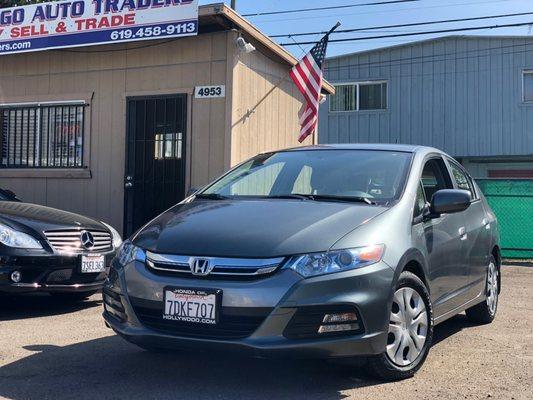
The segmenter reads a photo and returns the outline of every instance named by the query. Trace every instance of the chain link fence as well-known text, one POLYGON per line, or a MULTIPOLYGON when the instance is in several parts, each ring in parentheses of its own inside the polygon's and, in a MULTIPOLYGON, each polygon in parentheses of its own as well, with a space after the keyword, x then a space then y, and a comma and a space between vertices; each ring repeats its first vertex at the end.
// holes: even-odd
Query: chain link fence
POLYGON ((502 257, 514 259, 533 259, 533 179, 476 179, 476 181, 496 215, 500 226, 502 253, 502 257))

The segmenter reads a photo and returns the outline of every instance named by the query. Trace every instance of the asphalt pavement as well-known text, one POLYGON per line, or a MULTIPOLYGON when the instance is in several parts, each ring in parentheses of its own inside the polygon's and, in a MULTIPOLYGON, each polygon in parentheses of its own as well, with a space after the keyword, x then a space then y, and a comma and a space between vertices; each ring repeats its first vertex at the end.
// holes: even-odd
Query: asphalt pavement
POLYGON ((94 295, 86 302, 69 304, 46 295, 23 297, 0 297, 0 398, 17 399, 210 399, 364 399, 395 400, 410 399, 533 399, 533 267, 504 267, 502 292, 496 321, 491 325, 476 326, 460 315, 438 326, 435 331, 434 345, 424 367, 413 379, 392 383, 379 382, 366 375, 364 367, 347 361, 335 362, 316 360, 271 360, 236 357, 226 353, 177 353, 151 354, 125 342, 103 325, 101 295, 94 295))

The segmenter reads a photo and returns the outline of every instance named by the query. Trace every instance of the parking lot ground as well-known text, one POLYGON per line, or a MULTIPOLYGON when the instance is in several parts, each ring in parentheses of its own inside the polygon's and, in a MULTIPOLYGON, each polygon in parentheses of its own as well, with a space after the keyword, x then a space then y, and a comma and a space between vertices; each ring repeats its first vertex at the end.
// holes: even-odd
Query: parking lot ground
POLYGON ((0 397, 12 399, 195 399, 356 399, 487 399, 533 399, 533 267, 504 267, 502 292, 496 321, 492 325, 474 326, 461 314, 436 328, 434 346, 422 370, 412 379, 394 383, 382 383, 367 377, 364 368, 345 363, 310 360, 264 360, 233 357, 229 354, 197 353, 150 354, 125 342, 104 326, 101 316, 102 307, 100 295, 95 295, 87 302, 69 305, 47 296, 0 298, 0 397))

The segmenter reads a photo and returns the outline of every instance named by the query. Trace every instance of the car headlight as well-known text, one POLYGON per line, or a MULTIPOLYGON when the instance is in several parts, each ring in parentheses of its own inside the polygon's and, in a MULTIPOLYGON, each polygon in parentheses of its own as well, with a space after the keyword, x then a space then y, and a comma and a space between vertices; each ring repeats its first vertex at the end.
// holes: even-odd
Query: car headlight
POLYGON ((129 241, 125 241, 121 246, 118 252, 116 257, 118 261, 121 266, 125 266, 126 265, 134 260, 144 262, 146 257, 144 250, 134 245, 129 241))
POLYGON ((31 236, 27 234, 13 229, 0 223, 0 243, 10 247, 18 248, 31 249, 41 249, 42 247, 38 240, 31 236))
POLYGON ((294 257, 289 261, 286 267, 291 269, 298 273, 304 277, 309 277, 339 272, 358 268, 377 263, 382 259, 385 250, 385 246, 380 244, 351 249, 337 250, 320 253, 312 253, 294 257))
POLYGON ((113 248, 116 249, 120 247, 122 243, 122 239, 120 233, 119 235, 118 231, 108 224, 102 221, 100 222, 107 227, 110 231, 112 235, 112 240, 113 248))

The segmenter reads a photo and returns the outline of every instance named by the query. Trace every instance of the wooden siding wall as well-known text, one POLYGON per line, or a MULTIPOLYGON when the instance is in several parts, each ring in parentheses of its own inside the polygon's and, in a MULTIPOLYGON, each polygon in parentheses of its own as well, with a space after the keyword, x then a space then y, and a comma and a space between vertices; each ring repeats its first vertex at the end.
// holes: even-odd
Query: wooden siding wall
MULTIPOLYGON (((15 191, 24 201, 37 203, 85 214, 108 221, 118 229, 122 230, 125 141, 125 99, 128 95, 191 92, 196 85, 225 84, 227 75, 228 32, 220 32, 163 43, 156 46, 146 46, 149 42, 141 42, 124 45, 114 45, 107 48, 114 50, 127 47, 127 51, 101 52, 106 48, 101 46, 69 51, 50 51, 0 57, 0 103, 10 102, 13 98, 29 101, 36 96, 58 96, 75 93, 94 93, 91 105, 87 110, 86 118, 91 118, 90 147, 90 160, 87 165, 93 177, 84 179, 46 178, 4 178, 0 169, 0 186, 15 191), (133 49, 141 45, 145 48, 133 49)), ((192 161, 189 180, 193 186, 204 184, 225 170, 225 133, 226 99, 202 99, 192 101, 192 131, 188 132, 187 139, 192 146, 189 156, 192 161)))
POLYGON ((437 147, 457 157, 509 155, 533 155, 533 104, 522 104, 522 70, 533 68, 533 39, 457 37, 453 37, 332 59, 328 62, 326 76, 331 83, 339 83, 370 80, 388 80, 388 110, 329 113, 329 102, 321 106, 319 136, 319 143, 375 142, 419 144, 437 147))
MULTIPOLYGON (((297 140, 299 131, 298 114, 303 106, 303 98, 295 85, 288 76, 290 68, 266 56, 260 51, 258 45, 258 50, 248 54, 240 53, 235 54, 235 64, 233 80, 232 137, 231 166, 261 152, 292 147, 301 145, 297 140), (259 104, 257 103, 277 84, 280 86, 275 89, 259 104)), ((302 145, 308 145, 313 143, 314 137, 308 137, 302 145)))

